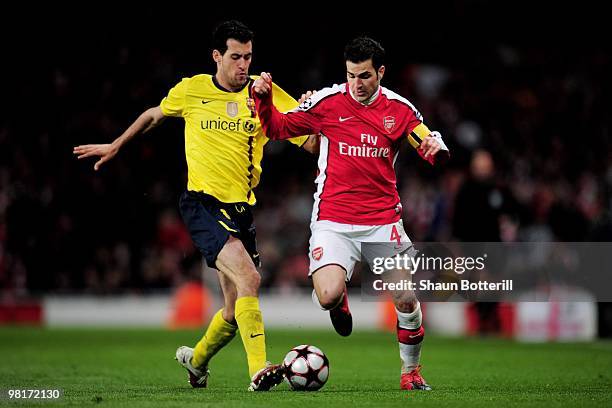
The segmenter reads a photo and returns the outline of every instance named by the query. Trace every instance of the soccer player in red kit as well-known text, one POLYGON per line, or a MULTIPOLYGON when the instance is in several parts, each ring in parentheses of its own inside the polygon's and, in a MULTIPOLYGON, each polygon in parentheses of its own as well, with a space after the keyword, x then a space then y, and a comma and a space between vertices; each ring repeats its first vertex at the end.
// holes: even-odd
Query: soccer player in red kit
MULTIPOLYGON (((352 320, 347 299, 346 282, 351 278, 355 264, 361 259, 361 244, 369 242, 398 242, 394 247, 397 254, 407 251, 411 246, 402 224, 400 199, 397 191, 394 164, 401 141, 406 137, 422 157, 432 163, 441 156, 448 156, 448 150, 438 132, 430 132, 423 122, 422 116, 408 100, 380 85, 384 72, 384 48, 372 38, 360 37, 349 42, 345 49, 347 83, 320 90, 297 108, 285 114, 280 113, 272 103, 271 75, 264 73, 253 85, 258 115, 267 136, 274 140, 294 135, 320 133, 319 171, 311 223, 310 256, 310 273, 314 287, 313 300, 325 310, 329 310, 333 326, 340 335, 347 336, 352 332, 352 320)), ((398 319, 397 332, 402 363, 401 388, 408 390, 431 390, 420 373, 420 351, 424 334, 420 305, 413 291, 405 291, 399 296, 393 296, 398 319)))

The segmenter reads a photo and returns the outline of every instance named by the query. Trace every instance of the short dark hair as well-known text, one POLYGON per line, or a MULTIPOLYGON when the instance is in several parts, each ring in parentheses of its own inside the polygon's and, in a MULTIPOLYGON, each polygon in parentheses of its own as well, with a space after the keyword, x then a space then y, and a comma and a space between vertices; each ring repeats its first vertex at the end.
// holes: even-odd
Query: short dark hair
POLYGON ((384 64, 385 55, 385 51, 381 44, 373 39, 365 36, 360 36, 350 41, 345 47, 344 54, 345 61, 349 61, 355 63, 365 62, 371 58, 374 69, 377 70, 384 64))
POLYGON ((213 50, 217 50, 223 55, 227 50, 227 39, 233 39, 245 44, 254 39, 254 33, 244 24, 236 20, 230 20, 218 24, 213 31, 213 38, 212 42, 213 50))

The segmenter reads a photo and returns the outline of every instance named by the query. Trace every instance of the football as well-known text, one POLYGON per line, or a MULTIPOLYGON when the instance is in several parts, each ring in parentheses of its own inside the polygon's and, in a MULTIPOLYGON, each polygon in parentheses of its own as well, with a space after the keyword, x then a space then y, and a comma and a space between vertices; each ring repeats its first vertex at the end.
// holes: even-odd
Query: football
POLYGON ((285 369, 285 378, 293 390, 308 391, 314 391, 320 389, 326 382, 329 376, 329 361, 325 354, 317 347, 310 345, 300 345, 291 349, 285 357, 283 362, 285 369))

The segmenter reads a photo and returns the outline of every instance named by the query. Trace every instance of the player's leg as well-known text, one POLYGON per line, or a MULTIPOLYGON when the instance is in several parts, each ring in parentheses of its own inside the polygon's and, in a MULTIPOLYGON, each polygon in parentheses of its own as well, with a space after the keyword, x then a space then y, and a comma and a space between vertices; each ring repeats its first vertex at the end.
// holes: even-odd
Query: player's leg
POLYGON ((425 332, 422 323, 422 315, 420 304, 416 298, 413 291, 407 291, 400 293, 393 299, 395 306, 398 320, 397 327, 397 333, 400 355, 402 362, 402 371, 400 385, 401 389, 412 390, 431 390, 430 386, 426 383, 420 373, 420 363, 421 349, 423 342, 425 332))
POLYGON ((402 373, 407 373, 412 371, 419 366, 421 352, 421 348, 424 337, 424 329, 422 323, 422 314, 420 305, 413 291, 401 291, 393 292, 392 297, 395 307, 397 315, 397 334, 402 364, 402 373))
MULTIPOLYGON (((402 372, 400 384, 401 388, 409 390, 415 389, 426 390, 431 389, 420 374, 420 363, 421 349, 425 333, 422 323, 422 314, 419 302, 414 291, 410 290, 391 291, 392 300, 395 306, 397 317, 397 336, 399 345, 400 357, 402 361, 402 372)), ((399 241, 386 248, 393 248, 393 253, 384 256, 394 256, 401 253, 411 256, 416 256, 416 251, 412 248, 411 243, 404 230, 402 222, 398 221, 397 223, 381 226, 376 233, 380 238, 389 237, 389 241, 399 241)), ((389 282, 399 282, 411 280, 410 270, 394 270, 387 272, 382 275, 383 280, 389 282)), ((382 238, 379 242, 385 242, 382 238)))
POLYGON ((224 307, 215 313, 203 337, 195 346, 191 363, 195 368, 206 369, 210 360, 216 353, 231 341, 234 337, 238 328, 234 316, 234 309, 237 296, 237 292, 235 287, 229 279, 222 273, 218 272, 219 281, 224 297, 224 307))
POLYGON ((249 370, 251 376, 266 365, 265 336, 262 316, 259 308, 258 293, 261 278, 256 266, 261 265, 257 249, 255 229, 253 222, 253 217, 249 207, 243 204, 225 206, 222 214, 236 225, 239 234, 233 233, 223 247, 216 260, 216 265, 223 274, 233 285, 236 291, 235 295, 234 314, 247 355, 249 370))
POLYGON ((332 264, 323 267, 312 273, 312 277, 314 289, 313 296, 313 301, 324 310, 330 311, 330 318, 335 329, 340 336, 347 336, 351 334, 352 330, 352 315, 350 311, 346 286, 346 279, 347 273, 345 269, 339 265, 332 264))
MULTIPOLYGON (((389 291, 395 307, 397 316, 397 335, 399 346, 400 357, 402 361, 402 371, 400 384, 402 389, 430 389, 419 373, 420 367, 419 363, 424 333, 422 325, 422 315, 419 303, 414 292, 410 290, 393 290, 389 291)), ((416 256, 417 254, 403 227, 403 222, 400 220, 394 223, 373 227, 363 235, 361 248, 363 256, 373 270, 374 259, 387 258, 393 258, 397 255, 416 256)), ((391 269, 383 272, 380 276, 386 283, 398 283, 412 280, 412 276, 408 269, 391 269)))
POLYGON ((346 288, 346 270, 339 265, 333 264, 331 265, 327 265, 317 270, 311 275, 317 301, 321 308, 325 310, 330 310, 335 308, 342 302, 346 288))
POLYGON ((235 317, 247 356, 249 370, 252 380, 250 390, 267 390, 283 381, 283 373, 280 365, 273 366, 266 363, 266 351, 265 334, 262 314, 259 307, 258 292, 261 278, 251 258, 240 240, 231 236, 217 257, 216 264, 217 268, 232 282, 236 289, 235 317))
POLYGON ((204 335, 194 348, 182 346, 177 349, 176 358, 188 371, 190 384, 195 388, 203 388, 207 386, 207 381, 210 373, 208 369, 208 365, 211 358, 234 338, 237 330, 237 326, 234 317, 234 306, 236 298, 236 290, 233 285, 222 273, 218 272, 220 282, 224 297, 225 303, 224 308, 220 309, 213 317, 204 335))
MULTIPOLYGON (((181 215, 190 232, 195 245, 201 252, 209 266, 219 268, 223 276, 221 282, 226 302, 226 310, 216 314, 213 318, 205 336, 206 340, 200 344, 202 353, 198 353, 197 363, 201 363, 200 368, 193 367, 191 363, 194 350, 188 347, 181 347, 177 350, 176 359, 188 370, 191 384, 195 387, 205 386, 208 371, 205 367, 206 361, 225 344, 230 340, 240 323, 233 324, 234 316, 241 302, 235 300, 241 295, 249 297, 257 301, 256 296, 259 284, 259 275, 240 241, 230 234, 240 234, 240 228, 222 207, 221 203, 212 196, 188 191, 183 194, 180 201, 181 215)), ((265 363, 265 350, 263 359, 265 363)), ((248 210, 243 207, 243 212, 248 210)))
POLYGON ((222 272, 218 271, 217 273, 224 298, 224 306, 221 310, 223 319, 227 322, 237 327, 235 319, 235 305, 237 298, 237 290, 235 286, 222 272))
MULTIPOLYGON (((430 390, 431 388, 420 374, 420 364, 421 349, 425 332, 422 323, 422 315, 420 304, 415 295, 414 291, 407 290, 405 291, 395 291, 391 292, 393 302, 395 306, 397 317, 397 326, 396 326, 400 357, 402 362, 401 376, 400 381, 400 388, 407 390, 430 390)), ((394 271, 391 278, 387 273, 383 275, 383 280, 390 282, 400 282, 404 280, 410 280, 410 273, 394 271)))
MULTIPOLYGON (((194 348, 183 346, 179 347, 176 352, 176 358, 182 366, 187 369, 190 383, 194 388, 206 387, 209 373, 208 364, 212 356, 216 353, 234 337, 237 329, 236 325, 233 321, 233 313, 236 291, 229 280, 222 277, 220 281, 226 302, 226 306, 214 315, 204 335, 194 348)), ((199 193, 187 191, 181 196, 179 208, 184 221, 189 230, 194 243, 203 256, 209 266, 213 267, 217 256, 223 247, 229 236, 228 225, 233 229, 234 225, 229 221, 224 226, 218 222, 221 215, 218 203, 213 197, 199 193)))
POLYGON ((314 283, 313 300, 322 310, 329 310, 332 323, 336 331, 343 336, 348 336, 352 331, 352 317, 349 307, 346 282, 350 280, 355 264, 359 259, 359 250, 357 242, 351 238, 350 233, 352 226, 328 221, 316 221, 311 224, 311 232, 309 257, 310 261, 309 273, 314 283))
POLYGON ((251 375, 264 366, 266 361, 265 340, 262 315, 259 309, 258 295, 260 276, 241 241, 231 236, 219 254, 216 264, 219 269, 236 288, 236 298, 234 314, 245 348, 249 365, 249 371, 251 375))

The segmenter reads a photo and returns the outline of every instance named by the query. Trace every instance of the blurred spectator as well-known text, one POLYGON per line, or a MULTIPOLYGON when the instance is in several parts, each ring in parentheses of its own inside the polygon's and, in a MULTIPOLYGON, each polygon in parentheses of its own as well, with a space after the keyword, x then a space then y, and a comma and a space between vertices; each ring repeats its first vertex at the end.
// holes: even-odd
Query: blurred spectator
POLYGON ((453 217, 453 234, 455 238, 465 242, 497 242, 501 240, 501 222, 516 222, 517 209, 514 199, 505 187, 500 185, 496 176, 493 158, 489 152, 484 150, 477 150, 473 154, 470 166, 470 175, 460 188, 456 198, 453 217))
MULTIPOLYGON (((505 238, 512 241, 516 240, 515 225, 517 224, 516 205, 510 193, 505 187, 500 185, 496 177, 494 159, 487 150, 478 150, 473 153, 470 165, 469 176, 461 187, 456 197, 453 216, 453 236, 463 242, 498 242, 502 240, 502 230, 505 238)), ((476 310, 478 317, 478 329, 481 334, 499 334, 501 330, 501 323, 499 317, 499 302, 477 302, 473 305, 476 310)), ((495 271, 486 270, 486 274, 494 279, 495 271)), ((487 280, 482 275, 479 280, 487 280)))

